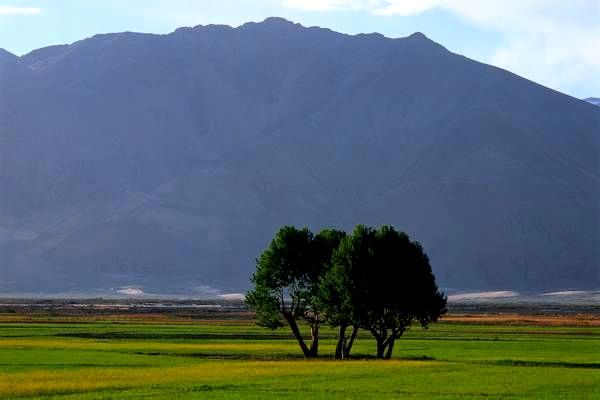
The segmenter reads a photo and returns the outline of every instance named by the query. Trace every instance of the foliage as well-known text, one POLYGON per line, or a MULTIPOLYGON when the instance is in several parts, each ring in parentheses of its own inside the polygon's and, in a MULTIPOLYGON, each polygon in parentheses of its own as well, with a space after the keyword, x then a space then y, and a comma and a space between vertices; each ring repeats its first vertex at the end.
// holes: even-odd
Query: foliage
POLYGON ((317 284, 329 264, 333 250, 337 247, 344 233, 336 230, 324 230, 315 236, 306 228, 300 229, 290 226, 284 226, 278 231, 270 244, 257 261, 257 268, 251 280, 254 285, 253 289, 247 294, 246 303, 255 308, 259 325, 274 329, 282 326, 281 317, 287 322, 305 357, 315 357, 318 353, 319 325, 323 322, 319 308, 317 284), (297 319, 303 319, 310 324, 312 339, 310 349, 305 343, 297 324, 297 319))
POLYGON ((253 288, 248 294, 247 303, 256 309, 259 324, 272 329, 282 326, 281 316, 287 322, 306 357, 315 357, 318 352, 319 327, 324 321, 324 315, 330 325, 339 328, 338 339, 335 354, 336 358, 346 358, 350 353, 359 327, 372 333, 377 343, 377 357, 390 359, 396 341, 416 320, 425 328, 445 312, 446 297, 438 290, 428 258, 420 244, 410 240, 407 234, 400 232, 389 226, 383 226, 378 229, 358 225, 350 236, 339 230, 325 230, 314 236, 307 228, 299 229, 289 226, 281 228, 269 246, 261 255, 257 262, 257 269, 252 278, 253 288), (310 349, 305 343, 297 324, 297 319, 304 319, 310 326, 312 339, 310 349), (346 330, 352 326, 352 333, 348 341, 346 330))
POLYGON ((324 309, 332 324, 341 327, 340 338, 345 327, 350 326, 358 326, 372 333, 377 343, 377 357, 382 358, 391 358, 395 341, 408 329, 413 321, 417 321, 424 327, 438 319, 445 311, 446 298, 438 289, 427 256, 418 242, 411 242, 407 234, 397 232, 393 227, 383 226, 377 230, 359 225, 352 234, 343 240, 333 256, 332 267, 326 274, 320 285, 320 291, 324 309))
POLYGON ((418 321, 424 329, 432 322, 437 321, 440 315, 446 312, 446 297, 438 291, 434 276, 427 256, 418 242, 411 242, 407 234, 398 232, 392 227, 384 226, 375 232, 374 246, 369 256, 372 260, 370 272, 366 277, 367 307, 361 307, 359 316, 360 326, 370 331, 377 341, 377 358, 391 358, 395 342, 410 326, 413 321, 418 321))
POLYGON ((332 266, 326 273, 319 285, 320 300, 328 321, 332 326, 339 327, 338 341, 335 354, 335 358, 344 358, 350 355, 360 322, 360 316, 367 311, 362 308, 368 305, 367 301, 368 297, 367 277, 370 273, 370 255, 375 239, 373 230, 360 225, 354 229, 353 234, 342 239, 332 258, 332 266), (346 331, 348 327, 353 327, 349 342, 347 340, 346 331))

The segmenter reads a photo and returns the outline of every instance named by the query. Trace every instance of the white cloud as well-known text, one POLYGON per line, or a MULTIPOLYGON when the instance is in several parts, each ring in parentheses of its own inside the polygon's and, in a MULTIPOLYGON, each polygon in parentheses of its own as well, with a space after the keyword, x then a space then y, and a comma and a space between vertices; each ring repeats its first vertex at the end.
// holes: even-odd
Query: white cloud
POLYGON ((125 287, 117 290, 117 293, 129 296, 142 296, 145 294, 143 290, 139 288, 129 287, 125 287))
POLYGON ((437 7, 439 6, 440 1, 436 0, 402 1, 394 1, 382 0, 378 5, 372 8, 373 13, 381 15, 394 15, 407 16, 421 13, 437 7))
POLYGON ((483 292, 463 293, 451 295, 448 295, 448 300, 453 301, 473 300, 488 299, 497 299, 515 297, 519 296, 519 293, 514 291, 492 291, 488 292, 483 292))
POLYGON ((378 0, 283 0, 283 4, 285 7, 307 11, 323 11, 346 10, 369 10, 377 6, 380 1, 378 0))
POLYGON ((5 15, 30 15, 37 14, 41 13, 41 8, 37 7, 22 7, 4 6, 0 6, 0 16, 5 15))
POLYGON ((551 87, 566 91, 586 85, 590 95, 600 93, 600 0, 401 0, 282 0, 285 6, 306 10, 363 10, 377 15, 388 16, 405 16, 416 15, 432 9, 444 9, 481 28, 498 32, 503 36, 503 41, 490 59, 484 60, 551 87))
POLYGON ((227 293, 217 296, 220 298, 226 300, 245 300, 246 295, 243 293, 227 293))

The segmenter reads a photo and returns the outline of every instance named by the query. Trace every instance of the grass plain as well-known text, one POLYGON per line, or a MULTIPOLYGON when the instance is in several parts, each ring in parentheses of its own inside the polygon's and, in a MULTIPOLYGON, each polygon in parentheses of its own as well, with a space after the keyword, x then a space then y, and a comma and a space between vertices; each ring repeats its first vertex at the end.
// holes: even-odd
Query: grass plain
POLYGON ((352 360, 334 361, 331 356, 335 343, 333 330, 325 329, 318 360, 304 360, 287 330, 269 331, 256 326, 249 319, 197 320, 156 315, 62 317, 28 315, 0 314, 0 398, 7 399, 372 399, 600 399, 600 329, 595 318, 549 318, 452 316, 426 330, 414 327, 397 344, 394 361, 373 360, 374 343, 364 331, 358 338, 352 360))

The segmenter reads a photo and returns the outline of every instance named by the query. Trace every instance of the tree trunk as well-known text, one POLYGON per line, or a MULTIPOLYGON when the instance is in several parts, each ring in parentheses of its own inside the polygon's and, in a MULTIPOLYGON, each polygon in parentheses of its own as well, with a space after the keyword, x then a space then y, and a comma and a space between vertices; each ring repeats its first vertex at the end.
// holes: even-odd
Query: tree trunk
POLYGON ((395 342, 395 338, 391 337, 388 340, 387 347, 386 356, 385 354, 385 359, 391 359, 395 342))
POLYGON ((341 325, 339 329, 338 340, 336 347, 335 355, 335 359, 341 359, 345 358, 346 354, 346 336, 345 334, 347 326, 345 325, 341 325))
POLYGON ((354 325, 353 328, 350 338, 346 347, 346 356, 349 356, 351 352, 353 345, 354 342, 357 336, 359 328, 357 325, 354 325))
POLYGON ((376 338, 377 350, 376 358, 379 359, 385 358, 384 357, 385 351, 386 345, 385 347, 385 342, 384 340, 380 338, 376 338))
POLYGON ((318 356, 319 334, 319 322, 315 321, 313 326, 311 326, 311 334, 312 340, 309 352, 310 352, 310 357, 316 357, 318 356))
POLYGON ((289 314, 284 314, 284 316, 289 325, 291 330, 299 345, 303 353, 306 358, 311 358, 311 352, 307 346, 300 332, 297 324, 294 318, 289 314))

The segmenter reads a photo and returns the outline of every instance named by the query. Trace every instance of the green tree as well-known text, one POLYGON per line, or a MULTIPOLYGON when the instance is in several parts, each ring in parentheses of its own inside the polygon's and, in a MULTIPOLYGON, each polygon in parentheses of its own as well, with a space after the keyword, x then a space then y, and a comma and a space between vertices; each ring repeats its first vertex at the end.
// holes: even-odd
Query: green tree
POLYGON ((436 322, 441 315, 446 312, 446 296, 438 290, 429 260, 422 247, 418 242, 411 242, 407 234, 397 232, 393 227, 383 226, 376 233, 375 245, 373 251, 373 261, 369 292, 370 296, 369 308, 361 318, 361 324, 373 334, 377 343, 377 358, 391 358, 395 342, 416 320, 424 329, 432 322, 436 322))
POLYGON ((312 253, 314 262, 317 267, 312 270, 313 274, 310 278, 312 283, 311 288, 311 305, 305 313, 305 319, 312 326, 311 331, 317 331, 313 338, 313 342, 317 342, 316 347, 318 350, 318 331, 320 324, 325 323, 324 305, 320 296, 320 289, 319 284, 323 279, 327 272, 331 267, 331 260, 333 254, 346 234, 345 232, 334 229, 325 229, 318 233, 314 238, 312 245, 312 253))
POLYGON ((324 230, 315 236, 306 228, 300 229, 290 226, 284 226, 278 231, 270 244, 257 261, 257 268, 251 279, 254 286, 246 297, 247 304, 256 309, 258 325, 274 329, 283 326, 282 319, 286 321, 306 358, 318 356, 319 336, 319 327, 323 320, 318 299, 318 287, 317 283, 330 264, 331 255, 345 233, 334 230, 324 230), (312 340, 309 347, 305 342, 298 325, 298 320, 305 320, 310 327, 312 340))
POLYGON ((329 304, 324 310, 333 323, 339 324, 340 328, 352 324, 369 331, 376 338, 378 358, 391 358, 396 340, 416 321, 426 328, 431 322, 435 322, 445 312, 446 297, 439 291, 427 256, 419 243, 410 241, 408 235, 398 232, 390 226, 384 226, 376 230, 362 226, 357 226, 352 235, 343 240, 333 257, 333 266, 325 276, 321 287, 323 302, 329 304))
POLYGON ((373 230, 359 224, 350 235, 343 238, 332 256, 332 266, 325 273, 319 285, 319 300, 323 311, 330 325, 338 328, 338 340, 335 352, 335 359, 347 358, 350 354, 359 329, 361 315, 367 311, 362 309, 367 305, 368 294, 366 285, 372 260, 370 256, 374 244, 375 234, 373 230), (347 337, 347 329, 352 328, 351 335, 347 337))

